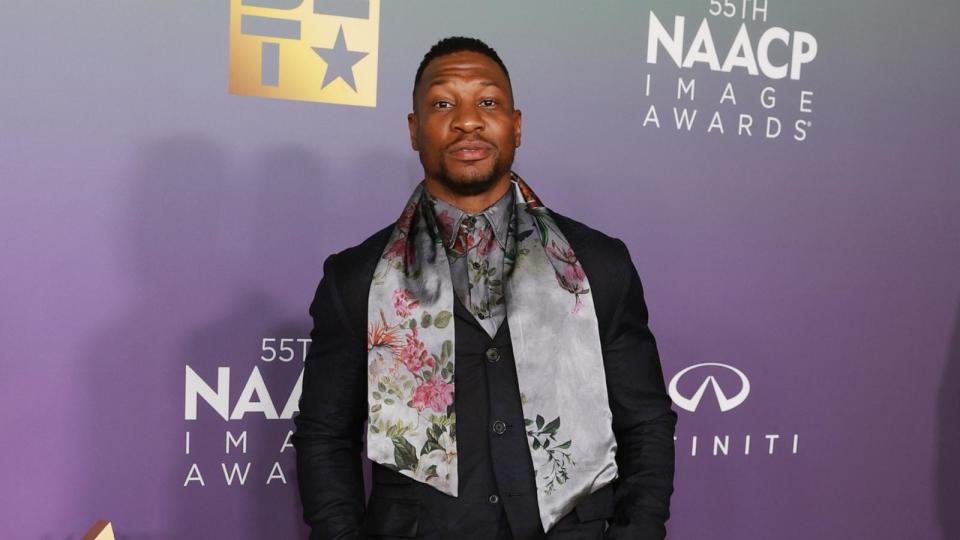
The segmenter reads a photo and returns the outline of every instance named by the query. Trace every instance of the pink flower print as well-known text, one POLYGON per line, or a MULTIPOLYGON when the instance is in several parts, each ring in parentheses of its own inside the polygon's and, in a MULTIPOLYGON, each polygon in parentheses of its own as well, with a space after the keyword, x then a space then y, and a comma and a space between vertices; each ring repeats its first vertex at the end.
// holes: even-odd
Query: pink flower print
POLYGON ((453 230, 453 218, 447 210, 443 210, 438 214, 436 215, 438 228, 445 242, 450 240, 453 230))
POLYGON ((555 241, 551 241, 550 246, 547 246, 547 251, 554 257, 569 264, 572 264, 577 262, 575 254, 569 246, 566 247, 558 246, 555 241))
POLYGON ((399 353, 400 359, 411 373, 418 373, 425 363, 429 365, 432 364, 432 358, 430 358, 425 345, 418 337, 416 327, 410 333, 406 335, 406 344, 401 348, 399 353))
POLYGON ((406 241, 405 237, 401 236, 395 241, 390 245, 384 253, 383 258, 391 259, 396 257, 400 257, 404 255, 406 245, 406 241))
POLYGON ((394 306, 398 317, 407 318, 411 316, 412 312, 411 310, 419 305, 419 301, 415 299, 409 290, 403 288, 399 288, 394 291, 394 306))
POLYGON ((586 276, 582 268, 578 263, 575 262, 571 264, 567 264, 564 270, 564 276, 568 282, 580 282, 584 280, 586 276))
POLYGON ((412 405, 421 411, 426 408, 430 408, 436 412, 444 412, 449 405, 453 403, 453 385, 444 382, 438 379, 432 379, 418 386, 411 401, 412 405))
POLYGON ((589 290, 584 287, 584 282, 586 277, 582 267, 577 260, 574 251, 568 246, 564 247, 558 246, 555 242, 551 242, 551 245, 546 247, 548 254, 556 260, 562 263, 561 269, 559 269, 555 272, 555 276, 561 288, 575 295, 575 305, 570 314, 576 314, 582 309, 582 301, 579 294, 589 294, 589 290))
POLYGON ((486 226, 479 231, 479 235, 477 251, 479 256, 486 256, 494 246, 496 242, 492 226, 486 226))
POLYGON ((461 220, 461 224, 457 232, 457 236, 454 241, 452 248, 454 251, 460 254, 466 253, 476 242, 475 234, 470 232, 464 225, 461 220))
POLYGON ((404 208, 404 209, 397 221, 397 226, 402 232, 407 233, 410 229, 416 208, 416 204, 411 204, 404 208))
POLYGON ((558 246, 555 242, 551 242, 551 245, 547 247, 548 253, 558 260, 564 263, 562 274, 563 279, 569 285, 574 286, 585 279, 585 274, 575 255, 574 251, 568 246, 564 247, 558 246))

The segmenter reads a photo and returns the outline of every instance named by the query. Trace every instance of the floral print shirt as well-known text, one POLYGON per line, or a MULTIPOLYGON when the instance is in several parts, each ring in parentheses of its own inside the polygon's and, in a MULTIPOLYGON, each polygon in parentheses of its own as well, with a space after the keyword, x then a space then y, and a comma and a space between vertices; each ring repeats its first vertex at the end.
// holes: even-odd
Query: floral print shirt
POLYGON ((514 208, 514 190, 509 188, 500 199, 480 213, 470 214, 428 193, 427 197, 433 204, 438 227, 443 237, 450 266, 452 283, 456 295, 491 337, 495 336, 498 328, 506 316, 503 286, 505 271, 509 274, 509 268, 505 268, 505 251, 509 226, 514 208))

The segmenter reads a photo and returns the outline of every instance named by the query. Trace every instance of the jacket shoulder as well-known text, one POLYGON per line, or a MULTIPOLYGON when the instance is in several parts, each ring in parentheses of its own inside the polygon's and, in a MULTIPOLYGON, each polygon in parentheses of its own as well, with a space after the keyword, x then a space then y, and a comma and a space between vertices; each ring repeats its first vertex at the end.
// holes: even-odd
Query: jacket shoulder
POLYGON ((349 276, 354 276, 362 269, 377 261, 384 250, 395 223, 391 223, 376 232, 360 243, 342 250, 329 256, 329 263, 337 275, 337 279, 341 282, 349 276))
POLYGON ((328 279, 338 298, 349 328, 358 336, 365 336, 367 301, 369 290, 377 264, 390 237, 394 225, 392 223, 378 231, 360 243, 330 255, 324 264, 324 279, 328 279))
POLYGON ((622 240, 591 227, 579 221, 551 210, 551 214, 558 226, 567 238, 579 258, 595 259, 602 264, 616 261, 625 257, 629 260, 629 255, 626 251, 626 246, 622 240))

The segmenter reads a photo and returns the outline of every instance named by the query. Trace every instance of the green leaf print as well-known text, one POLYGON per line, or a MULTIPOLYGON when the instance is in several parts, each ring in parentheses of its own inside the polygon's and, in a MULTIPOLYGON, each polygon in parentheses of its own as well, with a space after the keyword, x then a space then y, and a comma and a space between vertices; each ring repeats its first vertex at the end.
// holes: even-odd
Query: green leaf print
POLYGON ((445 450, 439 443, 439 438, 445 429, 437 424, 432 424, 430 428, 427 429, 427 439, 419 455, 424 455, 436 450, 445 450))
POLYGON ((416 450, 412 444, 404 438, 399 436, 391 438, 394 445, 394 456, 396 464, 399 470, 408 469, 415 472, 418 461, 416 450))
POLYGON ((543 474, 542 479, 547 481, 543 487, 545 493, 550 494, 569 479, 568 467, 576 465, 569 451, 572 445, 572 439, 557 444, 557 434, 561 425, 560 416, 548 422, 539 414, 534 420, 524 418, 524 422, 527 427, 527 434, 531 439, 531 446, 533 450, 543 450, 547 456, 547 461, 543 469, 537 471, 538 474, 543 474))
POLYGON ((442 329, 448 325, 451 320, 452 316, 451 312, 446 310, 442 310, 437 314, 433 323, 435 327, 442 329))

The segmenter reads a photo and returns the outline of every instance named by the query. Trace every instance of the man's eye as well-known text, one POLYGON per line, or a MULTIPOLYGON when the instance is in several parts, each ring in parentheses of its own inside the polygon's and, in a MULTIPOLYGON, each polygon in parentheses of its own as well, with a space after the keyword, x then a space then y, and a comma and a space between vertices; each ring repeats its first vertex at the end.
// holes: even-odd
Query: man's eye
POLYGON ((480 101, 480 106, 485 107, 491 107, 495 106, 496 102, 495 100, 491 99, 485 99, 480 101))
POLYGON ((434 107, 439 108, 448 108, 452 106, 452 103, 449 102, 444 100, 437 100, 439 101, 434 102, 434 107))

